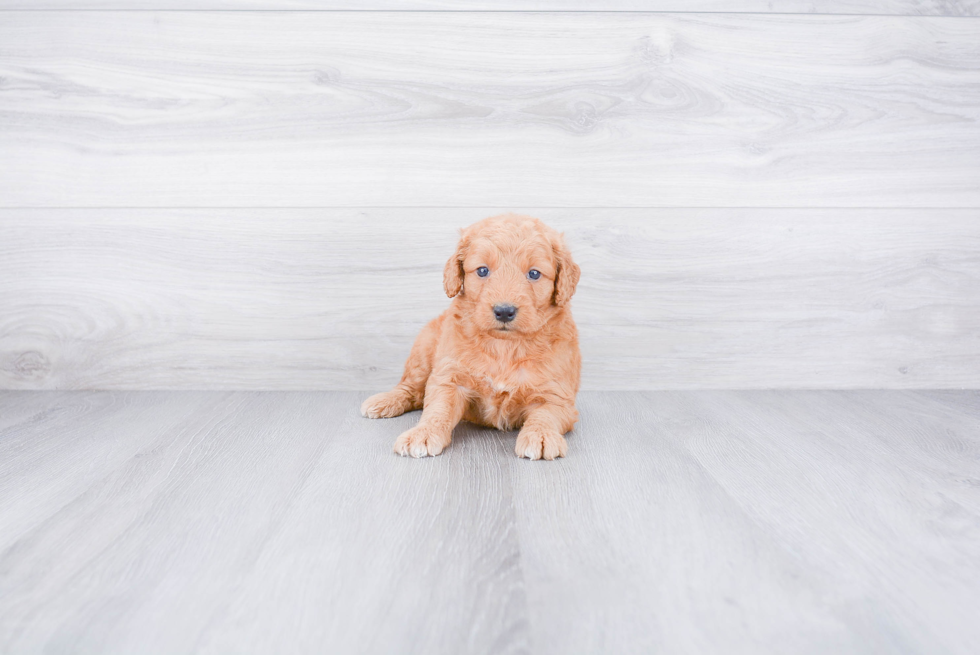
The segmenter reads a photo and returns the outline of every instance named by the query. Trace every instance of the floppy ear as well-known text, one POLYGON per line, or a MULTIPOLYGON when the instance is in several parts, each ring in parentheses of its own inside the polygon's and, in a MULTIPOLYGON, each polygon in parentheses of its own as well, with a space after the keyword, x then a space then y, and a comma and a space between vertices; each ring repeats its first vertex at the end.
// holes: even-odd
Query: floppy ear
POLYGON ((462 292, 464 275, 463 262, 465 257, 466 243, 465 237, 461 237, 457 245, 456 250, 446 263, 444 271, 444 289, 446 294, 450 299, 462 292))
POLYGON ((580 268, 574 262, 568 249, 565 245, 563 238, 559 237, 554 244, 554 249, 556 260, 556 272, 554 302, 558 307, 564 306, 570 299, 574 293, 580 277, 580 268))

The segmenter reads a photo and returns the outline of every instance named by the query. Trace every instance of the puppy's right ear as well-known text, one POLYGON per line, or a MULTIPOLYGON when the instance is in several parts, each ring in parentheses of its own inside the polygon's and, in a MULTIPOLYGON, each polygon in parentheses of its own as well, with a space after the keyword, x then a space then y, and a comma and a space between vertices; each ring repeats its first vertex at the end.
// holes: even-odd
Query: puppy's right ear
POLYGON ((450 298, 454 297, 462 291, 464 276, 463 262, 465 257, 466 243, 466 237, 462 236, 457 245, 456 250, 446 263, 444 271, 444 287, 446 295, 450 298))

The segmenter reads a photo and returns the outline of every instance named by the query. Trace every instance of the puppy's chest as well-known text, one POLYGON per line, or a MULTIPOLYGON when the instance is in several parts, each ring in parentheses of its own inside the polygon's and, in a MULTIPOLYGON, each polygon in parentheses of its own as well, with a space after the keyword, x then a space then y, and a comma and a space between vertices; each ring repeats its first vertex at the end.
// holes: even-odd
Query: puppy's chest
POLYGON ((501 397, 514 395, 524 388, 529 377, 525 368, 517 368, 506 372, 500 371, 492 371, 484 373, 479 381, 479 387, 483 395, 490 397, 501 397))
POLYGON ((526 367, 514 366, 488 365, 483 371, 469 371, 469 383, 473 392, 471 403, 482 423, 505 429, 516 427, 523 421, 526 397, 530 375, 526 367))

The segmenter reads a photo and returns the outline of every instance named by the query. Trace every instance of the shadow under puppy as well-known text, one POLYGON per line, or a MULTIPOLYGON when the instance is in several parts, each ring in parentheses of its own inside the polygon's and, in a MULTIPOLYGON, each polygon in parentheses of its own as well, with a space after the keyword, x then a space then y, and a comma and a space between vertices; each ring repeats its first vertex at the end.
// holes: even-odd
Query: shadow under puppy
POLYGON ((418 425, 399 435, 393 448, 399 455, 421 457, 438 455, 450 444, 454 427, 461 419, 507 431, 521 426, 514 451, 521 457, 552 460, 567 453, 565 436, 578 418, 574 400, 579 388, 581 362, 577 332, 568 304, 580 277, 580 268, 573 262, 561 234, 532 217, 509 214, 484 219, 463 230, 455 252, 447 262, 444 273, 445 292, 453 301, 447 310, 424 327, 414 343, 400 382, 390 391, 374 395, 362 404, 361 413, 368 418, 394 417, 413 410, 424 409, 418 425))

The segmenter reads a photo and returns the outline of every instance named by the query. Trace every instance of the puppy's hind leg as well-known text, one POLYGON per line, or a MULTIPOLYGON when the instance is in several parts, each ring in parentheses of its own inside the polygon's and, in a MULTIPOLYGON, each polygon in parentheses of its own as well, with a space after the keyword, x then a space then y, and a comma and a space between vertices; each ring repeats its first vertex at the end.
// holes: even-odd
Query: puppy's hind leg
POLYGON ((432 369, 432 364, 439 337, 443 317, 440 316, 426 325, 416 339, 406 362, 402 379, 392 390, 374 395, 365 400, 361 406, 362 415, 369 418, 389 418, 399 416, 409 411, 422 409, 426 383, 432 369))

